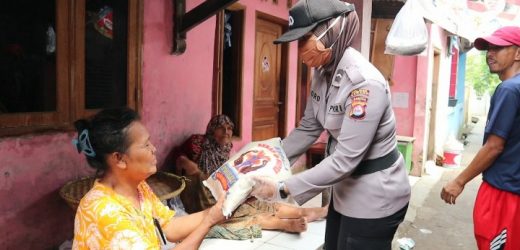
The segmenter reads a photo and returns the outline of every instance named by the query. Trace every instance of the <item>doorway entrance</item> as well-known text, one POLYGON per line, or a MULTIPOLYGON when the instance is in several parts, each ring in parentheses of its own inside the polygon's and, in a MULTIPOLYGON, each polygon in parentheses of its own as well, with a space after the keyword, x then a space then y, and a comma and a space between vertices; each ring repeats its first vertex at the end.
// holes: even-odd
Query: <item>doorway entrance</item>
POLYGON ((257 13, 256 24, 255 63, 254 79, 253 104, 252 140, 262 140, 274 137, 284 137, 286 124, 286 91, 287 77, 286 73, 287 69, 287 45, 276 45, 272 42, 282 34, 285 21, 269 16, 265 14, 257 13))

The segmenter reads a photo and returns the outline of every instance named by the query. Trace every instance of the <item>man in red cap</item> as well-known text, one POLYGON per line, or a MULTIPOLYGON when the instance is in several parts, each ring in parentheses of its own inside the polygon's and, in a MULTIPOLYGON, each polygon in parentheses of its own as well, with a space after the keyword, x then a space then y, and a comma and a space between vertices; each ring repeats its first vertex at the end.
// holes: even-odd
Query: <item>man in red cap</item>
POLYGON ((492 97, 484 135, 483 145, 468 167, 455 178, 446 184, 441 191, 441 197, 446 203, 455 204, 455 200, 463 190, 464 185, 482 172, 483 181, 478 192, 473 213, 475 238, 479 249, 491 249, 516 250, 520 249, 520 27, 508 26, 497 30, 490 36, 476 39, 474 45, 478 50, 487 50, 487 63, 491 72, 497 74, 502 82, 497 87, 492 97))

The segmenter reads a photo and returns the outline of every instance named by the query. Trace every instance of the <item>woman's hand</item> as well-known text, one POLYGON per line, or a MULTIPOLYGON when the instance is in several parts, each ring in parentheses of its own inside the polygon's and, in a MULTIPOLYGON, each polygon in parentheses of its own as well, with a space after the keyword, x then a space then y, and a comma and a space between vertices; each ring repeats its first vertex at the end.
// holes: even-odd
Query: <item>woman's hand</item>
POLYGON ((222 197, 214 206, 200 212, 179 217, 174 217, 171 222, 166 225, 165 232, 169 241, 174 242, 180 241, 180 243, 176 245, 174 249, 199 249, 202 241, 212 226, 225 220, 225 217, 223 216, 222 207, 225 197, 222 197))
POLYGON ((225 220, 226 219, 224 215, 223 214, 222 208, 225 198, 225 196, 219 199, 217 203, 210 208, 209 208, 204 220, 205 221, 211 226, 212 226, 221 222, 225 220))

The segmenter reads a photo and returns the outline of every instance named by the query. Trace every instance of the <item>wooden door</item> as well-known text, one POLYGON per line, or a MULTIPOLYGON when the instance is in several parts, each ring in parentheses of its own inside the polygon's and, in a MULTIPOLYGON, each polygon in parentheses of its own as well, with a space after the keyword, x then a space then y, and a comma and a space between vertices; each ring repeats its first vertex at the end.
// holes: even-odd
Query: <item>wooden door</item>
POLYGON ((273 44, 273 41, 282 34, 283 30, 281 25, 261 17, 257 17, 256 24, 255 64, 254 82, 253 105, 252 139, 256 141, 279 136, 283 136, 280 128, 284 128, 283 119, 280 119, 283 112, 284 104, 283 99, 284 99, 282 82, 286 82, 282 78, 282 60, 283 46, 273 44))
POLYGON ((392 87, 393 83, 391 79, 394 67, 394 56, 392 55, 384 54, 385 48, 385 42, 391 26, 394 19, 372 19, 372 45, 371 51, 370 60, 375 67, 380 71, 392 87))

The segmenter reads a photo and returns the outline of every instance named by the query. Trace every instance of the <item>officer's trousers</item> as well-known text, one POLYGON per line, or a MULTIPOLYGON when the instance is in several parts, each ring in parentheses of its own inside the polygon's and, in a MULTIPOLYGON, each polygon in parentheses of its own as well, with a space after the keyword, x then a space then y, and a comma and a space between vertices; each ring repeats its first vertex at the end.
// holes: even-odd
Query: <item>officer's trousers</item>
POLYGON ((345 216, 335 211, 333 202, 331 198, 328 212, 326 224, 325 242, 324 249, 327 250, 391 250, 391 243, 398 226, 404 219, 408 206, 408 204, 394 214, 387 217, 375 219, 362 219, 345 216))

